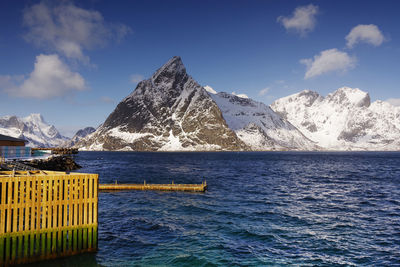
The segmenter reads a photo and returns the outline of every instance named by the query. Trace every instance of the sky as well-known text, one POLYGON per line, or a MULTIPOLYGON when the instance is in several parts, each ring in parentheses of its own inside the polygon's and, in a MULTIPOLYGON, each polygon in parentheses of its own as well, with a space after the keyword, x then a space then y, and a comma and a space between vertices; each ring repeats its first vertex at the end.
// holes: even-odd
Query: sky
POLYGON ((369 93, 372 101, 385 100, 400 106, 400 1, 394 0, 370 1, 326 0, 312 1, 278 0, 212 1, 204 0, 166 1, 162 0, 122 1, 93 0, 87 1, 6 1, 0 1, 0 116, 13 115, 24 117, 32 113, 39 113, 63 134, 70 137, 79 129, 89 126, 96 127, 103 123, 119 102, 134 90, 138 82, 149 77, 173 56, 180 56, 188 72, 199 84, 211 86, 214 90, 247 95, 255 100, 270 104, 277 99, 306 89, 315 91, 324 96, 343 86, 358 88, 369 93))

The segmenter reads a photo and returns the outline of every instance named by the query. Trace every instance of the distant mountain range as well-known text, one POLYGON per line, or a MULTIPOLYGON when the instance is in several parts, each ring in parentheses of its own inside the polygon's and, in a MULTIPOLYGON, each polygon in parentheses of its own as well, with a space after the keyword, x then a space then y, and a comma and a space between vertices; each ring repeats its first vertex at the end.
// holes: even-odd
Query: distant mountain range
POLYGON ((400 150, 400 108, 383 101, 371 102, 368 93, 355 89, 343 87, 324 97, 315 92, 307 90, 276 100, 271 106, 252 100, 248 96, 217 92, 209 86, 203 87, 187 74, 181 58, 173 57, 147 80, 141 81, 133 92, 121 101, 101 126, 96 129, 89 127, 81 130, 71 139, 61 136, 54 126, 48 125, 40 114, 33 114, 25 118, 10 116, 0 117, 0 133, 29 140, 31 146, 72 146, 85 150, 154 151, 242 151, 277 150, 400 150))
POLYGON ((343 87, 325 97, 320 96, 318 93, 308 90, 276 100, 271 106, 274 111, 289 121, 302 132, 305 136, 314 141, 323 149, 332 150, 400 150, 400 108, 383 101, 376 101, 371 103, 369 94, 358 89, 354 89, 347 87, 343 87))
POLYGON ((0 134, 24 139, 29 142, 26 146, 35 147, 62 147, 72 145, 76 142, 81 138, 86 136, 85 133, 89 133, 93 129, 95 128, 87 129, 91 127, 83 129, 87 132, 82 132, 83 130, 78 131, 76 135, 71 139, 67 137, 61 135, 57 129, 53 125, 49 125, 44 119, 42 115, 38 114, 32 114, 28 116, 23 118, 15 116, 6 116, 0 117, 0 134))

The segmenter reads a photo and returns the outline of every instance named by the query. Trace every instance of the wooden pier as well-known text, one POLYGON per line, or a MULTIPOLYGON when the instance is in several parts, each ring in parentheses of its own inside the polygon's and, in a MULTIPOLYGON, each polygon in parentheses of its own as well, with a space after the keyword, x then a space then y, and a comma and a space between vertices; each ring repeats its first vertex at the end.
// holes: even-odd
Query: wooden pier
POLYGON ((24 263, 60 257, 97 250, 98 204, 98 174, 73 173, 67 174, 63 172, 41 171, 0 171, 0 266, 24 263))
POLYGON ((145 182, 142 184, 101 184, 99 186, 99 190, 103 191, 110 190, 146 190, 169 191, 179 191, 200 192, 205 192, 207 188, 207 184, 208 183, 204 182, 201 184, 174 184, 173 182, 170 184, 148 184, 145 182))

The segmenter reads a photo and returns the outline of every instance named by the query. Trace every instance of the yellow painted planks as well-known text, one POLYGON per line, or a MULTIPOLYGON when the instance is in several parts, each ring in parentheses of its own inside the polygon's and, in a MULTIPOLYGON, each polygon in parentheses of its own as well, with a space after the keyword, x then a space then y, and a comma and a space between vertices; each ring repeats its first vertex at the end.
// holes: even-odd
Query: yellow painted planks
POLYGON ((0 266, 9 264, 24 263, 36 260, 53 258, 59 256, 65 256, 87 251, 95 251, 97 247, 97 197, 98 175, 92 174, 67 174, 59 172, 37 172, 33 171, 27 172, 17 171, 8 173, 0 171, 0 266))

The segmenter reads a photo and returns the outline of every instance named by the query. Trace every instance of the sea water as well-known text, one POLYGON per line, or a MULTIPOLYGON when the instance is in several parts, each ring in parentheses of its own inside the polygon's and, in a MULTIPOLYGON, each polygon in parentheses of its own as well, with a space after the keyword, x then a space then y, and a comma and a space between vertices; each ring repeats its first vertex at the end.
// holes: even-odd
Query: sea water
POLYGON ((99 192, 99 251, 95 254, 87 254, 43 263, 39 265, 80 266, 276 266, 299 265, 347 266, 351 265, 386 266, 400 265, 400 152, 339 152, 335 153, 293 152, 226 152, 204 153, 150 153, 128 152, 80 152, 75 159, 83 167, 79 172, 99 173, 100 183, 144 183, 200 183, 206 180, 209 188, 205 193, 135 191, 99 192))

